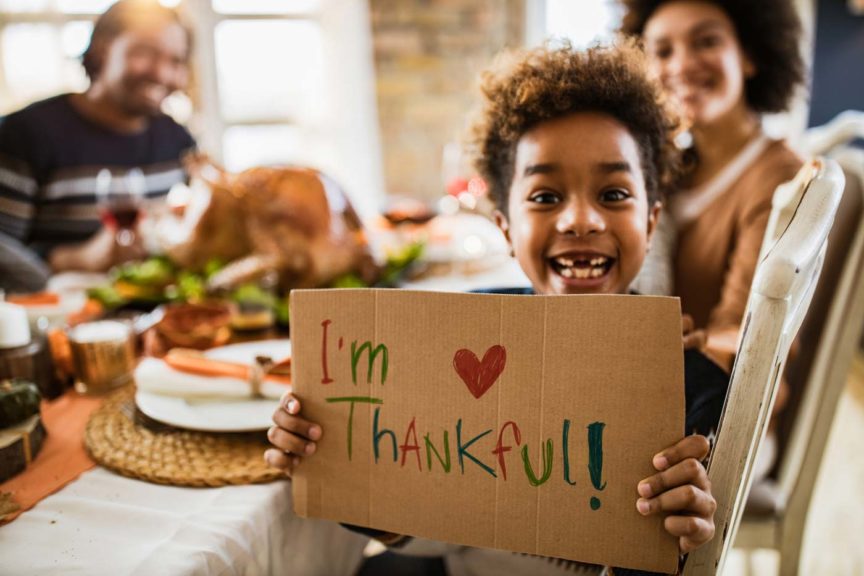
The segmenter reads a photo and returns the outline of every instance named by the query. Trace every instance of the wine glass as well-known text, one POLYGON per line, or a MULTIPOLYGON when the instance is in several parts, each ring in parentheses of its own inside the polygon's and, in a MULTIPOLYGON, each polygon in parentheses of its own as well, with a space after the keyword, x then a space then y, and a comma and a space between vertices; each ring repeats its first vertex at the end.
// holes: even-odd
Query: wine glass
POLYGON ((100 170, 96 179, 96 195, 102 221, 106 226, 115 231, 115 240, 120 247, 131 247, 136 239, 135 227, 139 218, 146 191, 146 186, 143 173, 140 168, 133 168, 121 176, 115 176, 107 169, 100 170))

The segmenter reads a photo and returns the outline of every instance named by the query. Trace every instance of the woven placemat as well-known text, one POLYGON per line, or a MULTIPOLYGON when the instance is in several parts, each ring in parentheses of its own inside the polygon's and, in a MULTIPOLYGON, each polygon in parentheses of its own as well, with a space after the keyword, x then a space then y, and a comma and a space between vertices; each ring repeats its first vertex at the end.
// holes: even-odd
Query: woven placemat
POLYGON ((208 433, 185 430, 165 425, 148 418, 136 408, 134 400, 135 387, 130 385, 112 393, 91 417, 86 427, 85 444, 92 458, 98 463, 122 475, 161 484, 204 487, 247 484, 267 482, 286 477, 280 472, 267 466, 262 456, 268 446, 265 433, 208 433))

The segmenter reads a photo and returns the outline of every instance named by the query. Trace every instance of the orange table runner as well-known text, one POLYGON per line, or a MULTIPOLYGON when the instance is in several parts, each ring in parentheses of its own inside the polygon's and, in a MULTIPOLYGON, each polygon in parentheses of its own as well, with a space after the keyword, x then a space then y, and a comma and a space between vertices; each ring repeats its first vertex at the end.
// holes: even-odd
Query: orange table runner
POLYGON ((0 524, 11 521, 23 512, 31 508, 37 503, 74 480, 83 472, 96 465, 86 452, 84 444, 84 433, 87 422, 92 412, 102 404, 102 398, 83 396, 70 389, 61 397, 52 401, 43 401, 41 407, 42 420, 47 434, 41 450, 25 471, 0 484, 0 493, 10 492, 21 509, 0 520, 0 524))

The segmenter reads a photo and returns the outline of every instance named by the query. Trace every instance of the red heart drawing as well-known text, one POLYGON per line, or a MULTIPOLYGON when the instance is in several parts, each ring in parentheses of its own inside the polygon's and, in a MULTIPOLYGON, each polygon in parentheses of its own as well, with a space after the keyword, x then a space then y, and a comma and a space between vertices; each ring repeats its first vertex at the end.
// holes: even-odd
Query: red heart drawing
POLYGON ((499 345, 493 345, 485 353, 481 362, 471 350, 461 349, 455 353, 453 361, 454 368, 473 396, 478 399, 492 386, 504 369, 506 362, 506 351, 504 347, 499 345))

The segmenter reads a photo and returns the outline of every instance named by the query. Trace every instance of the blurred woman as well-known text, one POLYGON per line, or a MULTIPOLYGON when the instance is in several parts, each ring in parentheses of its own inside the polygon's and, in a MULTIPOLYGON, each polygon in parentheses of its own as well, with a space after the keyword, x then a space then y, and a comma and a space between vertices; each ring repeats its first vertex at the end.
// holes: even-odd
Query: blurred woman
POLYGON ((689 128, 687 165, 661 219, 677 239, 672 251, 672 293, 681 297, 683 312, 692 316, 697 329, 706 329, 709 351, 729 369, 771 207, 771 199, 777 186, 793 178, 803 162, 783 141, 769 139, 762 130, 761 114, 787 111, 805 70, 799 50, 801 24, 789 0, 762 0, 757 10, 746 0, 624 0, 623 32, 641 37, 648 55, 649 65, 689 128))

